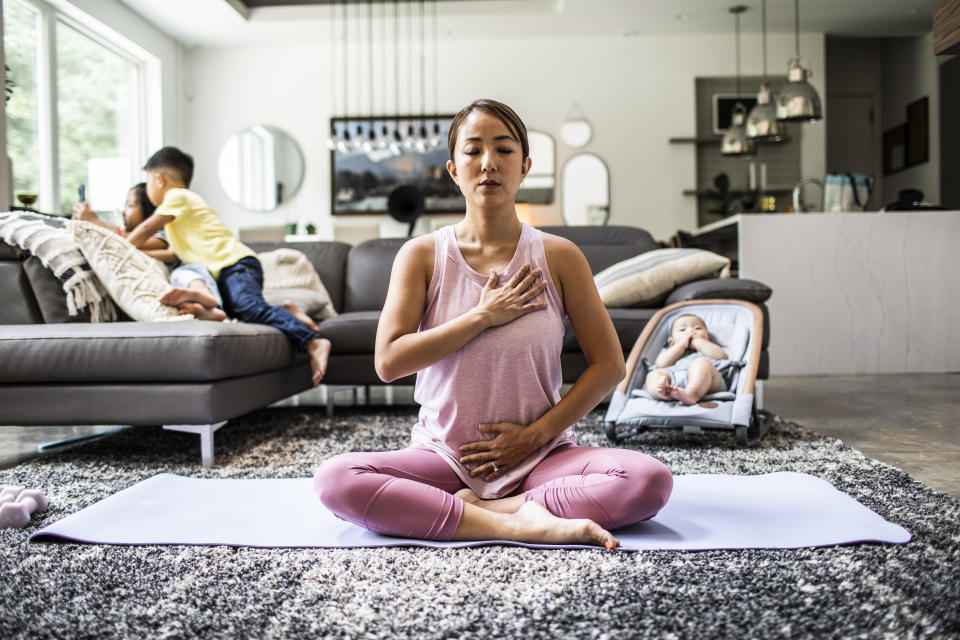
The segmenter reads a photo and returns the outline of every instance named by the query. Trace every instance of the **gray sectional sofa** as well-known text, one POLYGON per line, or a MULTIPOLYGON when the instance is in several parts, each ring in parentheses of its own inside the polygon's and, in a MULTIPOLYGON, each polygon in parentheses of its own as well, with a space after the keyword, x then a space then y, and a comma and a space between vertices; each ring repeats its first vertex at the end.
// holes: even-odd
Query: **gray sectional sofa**
MULTIPOLYGON (((33 255, 0 241, 0 425, 68 425, 91 424, 156 425, 201 434, 204 465, 211 465, 213 433, 224 421, 310 388, 309 366, 305 357, 294 352, 281 332, 263 325, 205 322, 140 323, 134 322, 91 323, 83 316, 69 317, 59 282, 33 255)), ((287 245, 305 253, 315 267, 340 314, 321 323, 321 333, 332 341, 333 349, 324 383, 331 385, 381 385, 373 366, 373 350, 379 313, 386 294, 393 259, 405 238, 371 240, 352 247, 341 242, 250 243, 258 253, 287 245)), ((543 227, 545 231, 569 238, 581 248, 595 273, 619 261, 658 247, 650 235, 640 228, 608 227, 543 227)), ((763 304, 771 290, 759 282, 730 279, 700 281, 677 287, 662 304, 697 298, 739 298, 763 304)), ((609 309, 627 355, 646 322, 658 309, 609 309)), ((573 382, 587 365, 569 325, 562 352, 564 381, 573 382)), ((769 327, 767 327, 758 378, 767 378, 769 327)), ((413 375, 392 384, 413 384, 413 375)))

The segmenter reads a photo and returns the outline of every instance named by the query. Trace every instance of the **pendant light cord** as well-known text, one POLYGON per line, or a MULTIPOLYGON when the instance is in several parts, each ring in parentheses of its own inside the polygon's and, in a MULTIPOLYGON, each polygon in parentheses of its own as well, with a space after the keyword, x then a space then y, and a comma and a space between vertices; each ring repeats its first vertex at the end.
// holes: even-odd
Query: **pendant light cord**
POLYGON ((761 0, 762 24, 762 62, 763 82, 767 83, 767 39, 766 16, 766 0, 761 0))
POLYGON ((400 115, 399 72, 399 44, 398 29, 399 17, 398 10, 399 0, 394 0, 393 7, 394 35, 394 82, 395 104, 395 114, 400 115))
POLYGON ((741 80, 740 57, 740 13, 735 14, 736 56, 736 90, 737 98, 739 99, 741 92, 741 80))
MULTIPOLYGON (((368 52, 368 75, 369 93, 368 97, 369 113, 371 117, 374 113, 374 87, 373 42, 373 0, 368 0, 367 7, 367 24, 368 52)), ((371 133, 373 130, 373 126, 371 123, 371 133)))
POLYGON ((799 0, 795 0, 795 44, 796 56, 799 60, 800 54, 800 41, 799 18, 799 0))
POLYGON ((418 4, 419 14, 420 58, 420 116, 425 115, 425 9, 424 0, 420 0, 418 4))

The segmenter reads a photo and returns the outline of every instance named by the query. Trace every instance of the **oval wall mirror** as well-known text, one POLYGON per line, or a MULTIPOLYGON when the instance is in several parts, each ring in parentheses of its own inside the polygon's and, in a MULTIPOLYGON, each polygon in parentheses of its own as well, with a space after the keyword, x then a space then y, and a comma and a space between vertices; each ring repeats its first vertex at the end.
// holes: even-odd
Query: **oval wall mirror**
POLYGON ((562 177, 562 214, 565 224, 573 226, 594 225, 606 225, 609 218, 609 172, 606 164, 600 157, 591 153, 579 153, 568 159, 563 168, 562 177))
POLYGON ((553 137, 540 131, 528 131, 529 155, 532 161, 531 169, 520 186, 515 200, 519 203, 545 205, 551 204, 554 199, 555 177, 555 146, 553 137))
POLYGON ((235 203, 251 211, 272 211, 293 197, 302 183, 304 172, 303 156, 297 143, 286 132, 271 126, 255 124, 233 135, 225 143, 218 160, 218 177, 225 194, 235 203))

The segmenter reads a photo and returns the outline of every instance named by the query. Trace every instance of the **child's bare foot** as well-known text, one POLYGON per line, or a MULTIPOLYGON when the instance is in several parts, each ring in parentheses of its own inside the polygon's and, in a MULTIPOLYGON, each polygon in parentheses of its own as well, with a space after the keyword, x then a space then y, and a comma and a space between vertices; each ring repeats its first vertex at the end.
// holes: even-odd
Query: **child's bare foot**
POLYGON ((166 305, 179 307, 182 304, 188 302, 197 303, 209 309, 216 308, 218 304, 217 300, 208 291, 192 288, 173 288, 160 298, 160 302, 166 305))
POLYGON ((332 346, 330 341, 324 338, 315 338, 308 343, 306 349, 309 356, 312 375, 312 382, 315 387, 319 385, 324 376, 330 351, 332 346))
POLYGON ((315 321, 304 312, 292 301, 287 301, 282 303, 281 306, 283 308, 314 332, 318 332, 319 328, 315 321))
POLYGON ((516 528, 516 541, 537 543, 560 544, 591 544, 611 549, 621 545, 614 536, 592 520, 584 519, 566 519, 555 516, 537 502, 527 501, 511 517, 516 528))
POLYGON ((201 304, 195 302, 191 302, 182 302, 177 305, 179 315, 186 315, 190 314, 196 317, 205 309, 201 304))
POLYGON ((697 403, 701 399, 696 394, 692 393, 686 389, 671 385, 667 385, 669 396, 673 399, 679 401, 685 405, 692 405, 697 403))
POLYGON ((215 307, 211 309, 201 306, 201 311, 193 313, 198 320, 223 321, 227 319, 227 316, 222 309, 215 307))
POLYGON ((524 499, 522 495, 508 498, 489 500, 480 499, 473 490, 466 488, 453 494, 468 503, 487 510, 500 513, 513 514, 523 505, 524 499))

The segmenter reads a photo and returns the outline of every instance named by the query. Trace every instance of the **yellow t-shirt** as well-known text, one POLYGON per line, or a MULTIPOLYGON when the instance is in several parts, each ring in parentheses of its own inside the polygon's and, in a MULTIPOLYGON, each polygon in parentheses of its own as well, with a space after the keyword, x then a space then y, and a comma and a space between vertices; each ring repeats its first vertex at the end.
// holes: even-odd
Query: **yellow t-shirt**
POLYGON ((173 216, 174 220, 164 226, 169 244, 182 263, 187 264, 201 263, 206 265, 214 279, 218 279, 222 269, 247 256, 255 256, 255 252, 241 242, 224 226, 215 213, 200 196, 185 188, 174 188, 167 191, 162 202, 155 210, 155 214, 173 216))

